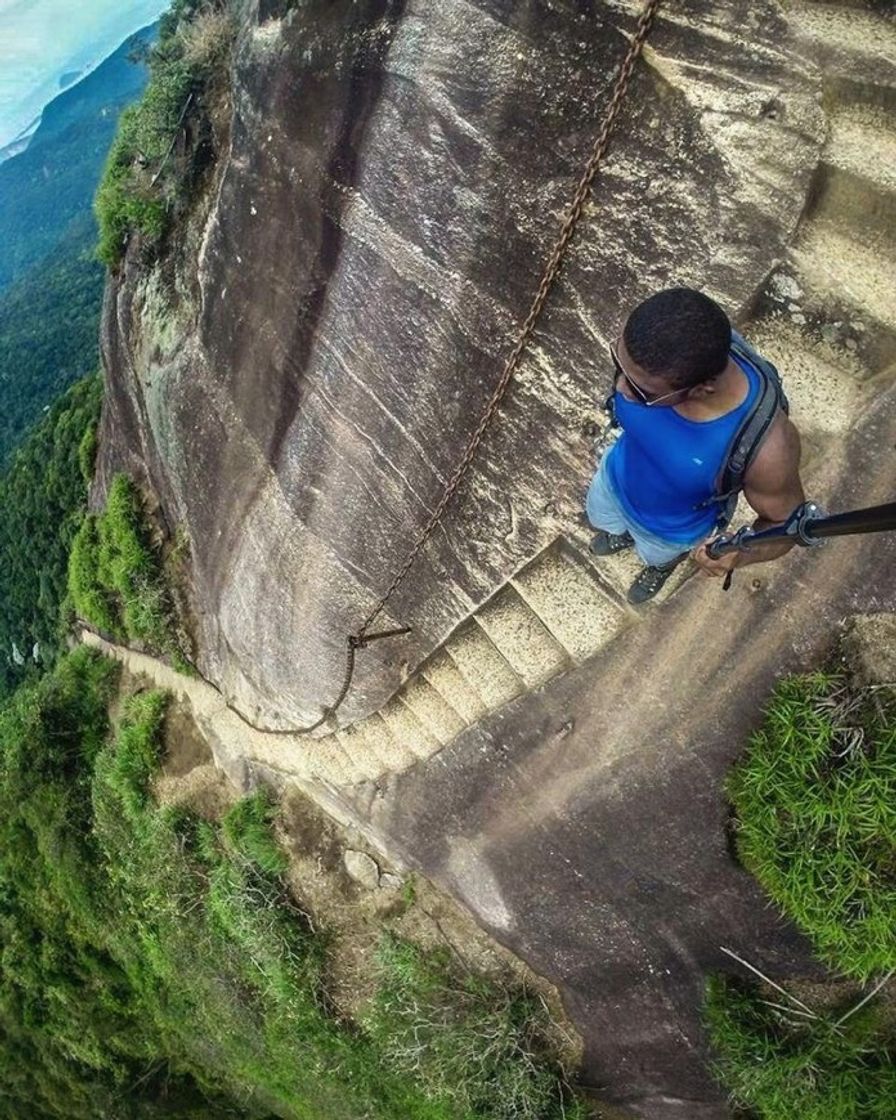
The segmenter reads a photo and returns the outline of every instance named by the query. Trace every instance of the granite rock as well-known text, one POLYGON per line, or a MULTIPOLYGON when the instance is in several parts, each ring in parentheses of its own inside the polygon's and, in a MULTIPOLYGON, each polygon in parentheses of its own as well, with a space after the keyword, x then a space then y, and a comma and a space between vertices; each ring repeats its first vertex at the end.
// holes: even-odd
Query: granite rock
MULTIPOLYGON (((106 290, 102 353, 108 388, 92 502, 99 505, 116 471, 129 470, 153 497, 168 528, 182 526, 190 539, 199 667, 247 717, 271 727, 294 727, 318 717, 343 680, 345 643, 388 585, 454 468, 526 311, 597 131, 636 13, 629 3, 485 0, 305 0, 292 4, 243 2, 232 78, 230 117, 210 181, 162 260, 148 266, 135 242, 106 290)), ((664 8, 633 80, 609 156, 527 357, 455 503, 376 626, 413 626, 412 635, 380 642, 360 652, 354 686, 339 716, 343 724, 377 709, 448 633, 575 518, 591 468, 595 409, 608 381, 606 349, 631 305, 664 285, 699 285, 737 317, 745 312, 797 225, 824 133, 819 72, 796 52, 777 3, 688 0, 664 8)))
POLYGON ((380 885, 380 875, 378 866, 375 860, 364 852, 349 849, 344 852, 343 860, 346 871, 353 880, 366 889, 373 890, 380 885))

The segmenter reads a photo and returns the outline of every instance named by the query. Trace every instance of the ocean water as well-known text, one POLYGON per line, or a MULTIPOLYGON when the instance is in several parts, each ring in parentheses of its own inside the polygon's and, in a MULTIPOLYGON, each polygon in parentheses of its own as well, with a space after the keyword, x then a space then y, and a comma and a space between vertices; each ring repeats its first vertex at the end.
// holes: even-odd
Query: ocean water
POLYGON ((116 49, 130 34, 151 23, 169 6, 170 0, 6 0, 0 0, 0 148, 8 143, 27 127, 60 91, 60 78, 65 74, 90 70, 116 49))

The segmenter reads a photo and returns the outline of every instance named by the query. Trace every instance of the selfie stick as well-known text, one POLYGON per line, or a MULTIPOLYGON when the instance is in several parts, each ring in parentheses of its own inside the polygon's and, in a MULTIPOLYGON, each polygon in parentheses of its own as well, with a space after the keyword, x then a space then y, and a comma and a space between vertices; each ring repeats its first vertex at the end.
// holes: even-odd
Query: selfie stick
POLYGON ((732 552, 749 550, 756 544, 779 540, 789 539, 802 546, 818 546, 825 538, 896 530, 896 502, 829 516, 814 502, 808 501, 796 508, 783 525, 757 531, 745 526, 730 536, 722 536, 708 543, 706 550, 710 558, 715 559, 732 552))

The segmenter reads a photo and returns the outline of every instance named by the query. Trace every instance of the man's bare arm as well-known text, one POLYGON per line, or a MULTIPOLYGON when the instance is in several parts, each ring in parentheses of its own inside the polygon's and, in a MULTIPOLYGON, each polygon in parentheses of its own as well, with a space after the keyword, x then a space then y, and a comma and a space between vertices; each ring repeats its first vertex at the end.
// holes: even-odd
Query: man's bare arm
MULTIPOLYGON (((780 413, 744 478, 744 496, 757 515, 752 528, 759 530, 782 524, 787 520, 794 509, 806 500, 799 473, 801 444, 798 430, 784 413, 780 413)), ((705 543, 695 550, 694 557, 706 574, 720 576, 732 569, 777 558, 789 551, 795 545, 791 540, 753 546, 749 551, 729 554, 715 561, 707 556, 705 543)))

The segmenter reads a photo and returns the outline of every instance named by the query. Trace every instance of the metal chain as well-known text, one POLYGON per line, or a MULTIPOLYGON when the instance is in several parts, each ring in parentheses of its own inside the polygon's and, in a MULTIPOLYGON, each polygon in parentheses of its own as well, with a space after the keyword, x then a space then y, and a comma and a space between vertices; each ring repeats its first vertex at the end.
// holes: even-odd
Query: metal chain
POLYGON ((447 507, 461 485, 485 433, 506 393, 550 293, 560 272, 564 255, 582 214, 592 183, 608 147, 610 136, 628 87, 634 67, 649 33, 661 0, 647 0, 639 17, 636 30, 620 69, 603 124, 562 225, 560 233, 551 253, 535 297, 499 379, 457 466, 445 486, 440 498, 402 565, 381 597, 356 634, 347 636, 346 673, 338 696, 314 724, 288 734, 308 734, 322 726, 342 705, 351 687, 357 650, 378 639, 410 632, 409 627, 368 634, 370 628, 400 586, 441 520, 447 507))
MULTIPOLYGON (((440 521, 448 505, 460 486, 487 429, 504 397, 561 268, 563 257, 581 216, 591 186, 605 152, 634 68, 650 30, 661 0, 647 0, 639 17, 636 30, 620 69, 603 124, 562 225, 560 233, 551 253, 535 297, 499 379, 457 466, 445 486, 439 500, 402 565, 381 597, 356 634, 346 636, 346 668, 339 694, 315 722, 305 727, 291 730, 263 728, 252 724, 224 697, 225 706, 255 730, 274 735, 293 736, 310 734, 322 726, 339 710, 350 690, 355 670, 357 650, 376 640, 409 633, 410 627, 401 627, 369 634, 369 629, 402 583, 440 521)), ((84 629, 95 629, 83 621, 84 629)), ((223 696, 219 687, 212 685, 223 696)))
POLYGON ((639 18, 636 32, 621 67, 603 125, 576 191, 551 254, 536 295, 501 375, 459 463, 446 485, 440 498, 404 563, 357 634, 362 638, 401 584, 441 519, 447 506, 458 489, 519 365, 520 361, 560 270, 564 254, 573 236, 601 161, 607 149, 611 132, 626 92, 635 64, 641 52, 661 0, 648 0, 639 18))

